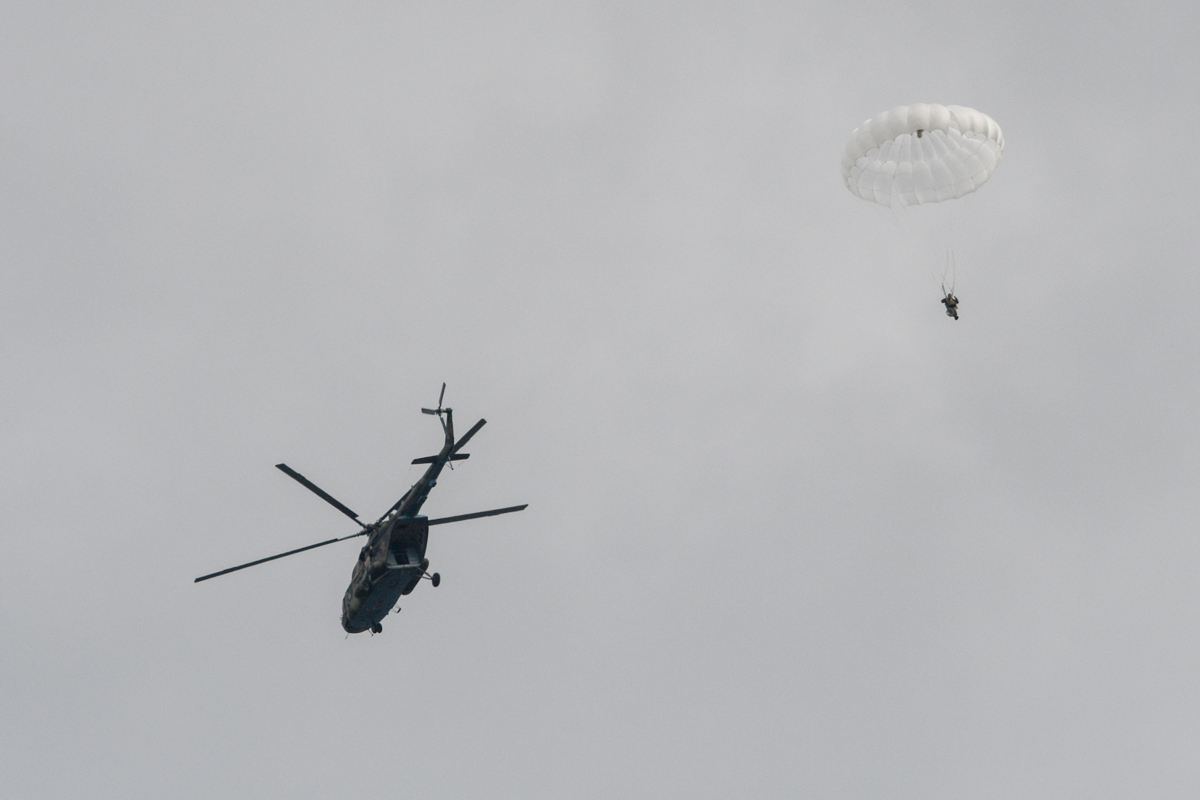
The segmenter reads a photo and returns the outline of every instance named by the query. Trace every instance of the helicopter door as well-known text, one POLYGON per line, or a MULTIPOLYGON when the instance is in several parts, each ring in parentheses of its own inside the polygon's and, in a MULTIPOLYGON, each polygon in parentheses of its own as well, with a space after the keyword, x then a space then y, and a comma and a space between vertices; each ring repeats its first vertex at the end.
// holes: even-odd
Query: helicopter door
POLYGON ((416 566, 420 564, 425 555, 428 533, 428 520, 424 517, 398 520, 391 532, 389 552, 389 567, 394 562, 397 567, 402 567, 407 565, 416 566))
POLYGON ((412 547, 405 548, 393 547, 388 554, 387 565, 389 569, 403 569, 411 567, 419 567, 421 563, 421 557, 416 548, 412 547))

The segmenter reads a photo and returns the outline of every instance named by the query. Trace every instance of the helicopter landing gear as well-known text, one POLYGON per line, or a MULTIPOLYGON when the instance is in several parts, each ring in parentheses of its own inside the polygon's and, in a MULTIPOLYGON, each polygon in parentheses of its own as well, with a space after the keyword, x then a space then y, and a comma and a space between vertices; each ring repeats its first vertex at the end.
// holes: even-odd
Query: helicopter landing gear
POLYGON ((431 581, 434 588, 438 587, 440 583, 440 574, 435 572, 431 577, 431 581))
POLYGON ((372 634, 377 634, 382 632, 382 627, 380 623, 376 623, 371 626, 370 630, 371 630, 372 634))

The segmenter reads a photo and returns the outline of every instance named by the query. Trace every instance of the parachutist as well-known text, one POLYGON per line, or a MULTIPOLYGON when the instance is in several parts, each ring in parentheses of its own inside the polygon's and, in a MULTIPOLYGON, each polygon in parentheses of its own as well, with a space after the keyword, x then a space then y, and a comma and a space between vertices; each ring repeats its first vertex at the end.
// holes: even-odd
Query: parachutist
POLYGON ((958 321, 957 305, 959 301, 952 292, 947 292, 945 296, 941 302, 945 305, 947 315, 958 321))

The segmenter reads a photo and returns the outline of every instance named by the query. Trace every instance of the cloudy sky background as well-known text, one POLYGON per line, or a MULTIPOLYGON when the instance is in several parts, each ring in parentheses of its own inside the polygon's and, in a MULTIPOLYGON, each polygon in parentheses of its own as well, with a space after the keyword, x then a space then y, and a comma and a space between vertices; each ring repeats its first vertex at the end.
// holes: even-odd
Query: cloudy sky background
POLYGON ((1194 797, 1200 788, 1199 412, 1200 166, 1189 143, 1200 126, 1200 13, 1192 3, 511 3, 92 5, 10 3, 0 13, 0 794, 15 797, 732 797, 923 798, 1194 797), (358 546, 348 542, 194 586, 195 576, 354 530, 342 516, 272 467, 283 460, 370 520, 380 515, 421 473, 409 460, 437 451, 441 430, 417 409, 435 402, 443 380, 460 426, 490 420, 424 508, 433 517, 528 501, 525 513, 434 530, 428 554, 444 581, 411 594, 380 636, 345 637, 337 618, 358 546), (840 153, 850 130, 875 113, 911 101, 962 104, 988 112, 1005 130, 1006 155, 988 185, 954 205, 891 212, 856 199, 840 182, 840 153), (963 319, 944 317, 937 282, 952 246, 963 319))

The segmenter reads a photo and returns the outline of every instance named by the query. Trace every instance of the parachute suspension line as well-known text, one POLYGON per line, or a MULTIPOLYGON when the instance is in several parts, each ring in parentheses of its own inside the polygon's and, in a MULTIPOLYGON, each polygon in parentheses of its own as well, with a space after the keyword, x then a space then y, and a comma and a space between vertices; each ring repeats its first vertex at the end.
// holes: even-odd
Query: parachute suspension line
POLYGON ((907 234, 908 230, 899 208, 894 205, 880 207, 883 204, 875 204, 876 210, 878 217, 887 221, 893 229, 900 231, 907 234))
POLYGON ((941 282, 943 293, 946 294, 945 284, 947 277, 949 277, 951 285, 949 294, 953 294, 956 282, 956 266, 954 252, 952 248, 947 250, 946 265, 941 282))
POLYGON ((956 281, 956 265, 954 251, 951 247, 946 254, 946 264, 940 285, 943 296, 942 303, 946 304, 946 313, 957 321, 958 318, 956 308, 958 300, 954 296, 956 281), (948 276, 951 284, 948 291, 945 284, 948 276))

